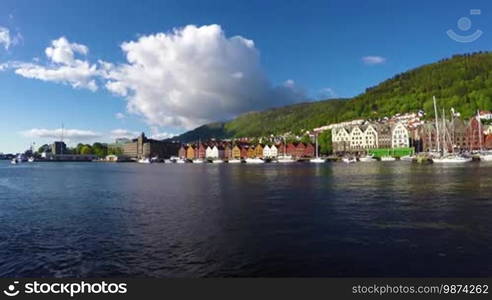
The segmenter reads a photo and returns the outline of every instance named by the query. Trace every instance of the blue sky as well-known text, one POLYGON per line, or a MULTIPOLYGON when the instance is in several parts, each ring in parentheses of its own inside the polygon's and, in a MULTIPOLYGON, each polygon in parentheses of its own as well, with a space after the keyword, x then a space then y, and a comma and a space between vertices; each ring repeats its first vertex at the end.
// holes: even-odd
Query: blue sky
POLYGON ((63 121, 70 142, 111 141, 114 137, 130 135, 141 130, 159 137, 180 133, 208 121, 228 119, 239 113, 321 97, 351 97, 397 73, 456 54, 490 49, 492 28, 491 20, 492 4, 488 1, 390 1, 372 0, 322 1, 111 1, 34 1, 4 0, 0 6, 0 28, 8 30, 9 42, 4 41, 0 32, 0 129, 0 152, 17 152, 25 149, 33 142, 40 144, 52 141, 63 121), (473 43, 458 43, 445 35, 448 28, 465 35, 480 29, 484 34, 473 43), (456 24, 460 17, 469 17, 473 26, 467 31, 460 31, 456 24), (95 71, 81 77, 84 66, 94 67, 95 71), (470 9, 481 9, 481 15, 470 15, 470 9), (67 57, 62 55, 68 48, 73 53, 67 57), (125 50, 120 47, 125 42, 131 42, 125 50))

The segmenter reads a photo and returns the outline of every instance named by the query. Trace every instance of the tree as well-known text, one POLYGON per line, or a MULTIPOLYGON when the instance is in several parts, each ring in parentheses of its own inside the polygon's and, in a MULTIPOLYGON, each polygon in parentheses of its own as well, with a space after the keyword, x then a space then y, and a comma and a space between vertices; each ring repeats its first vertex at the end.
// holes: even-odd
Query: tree
POLYGON ((37 152, 40 154, 43 153, 47 152, 46 153, 52 152, 51 151, 51 147, 49 145, 45 144, 39 147, 37 152))
POLYGON ((303 144, 307 144, 312 143, 312 141, 309 135, 305 134, 307 135, 303 135, 300 140, 300 142, 305 143, 303 144))
POLYGON ((327 155, 331 154, 333 150, 332 143, 332 134, 331 130, 326 130, 319 134, 318 138, 318 142, 320 149, 320 153, 323 154, 327 155))
POLYGON ((85 155, 89 155, 93 154, 93 151, 91 146, 89 145, 83 145, 80 150, 80 154, 85 155))
POLYGON ((92 150, 93 154, 98 156, 99 157, 103 157, 107 156, 108 152, 107 145, 101 144, 103 143, 97 143, 97 142, 92 145, 92 150))

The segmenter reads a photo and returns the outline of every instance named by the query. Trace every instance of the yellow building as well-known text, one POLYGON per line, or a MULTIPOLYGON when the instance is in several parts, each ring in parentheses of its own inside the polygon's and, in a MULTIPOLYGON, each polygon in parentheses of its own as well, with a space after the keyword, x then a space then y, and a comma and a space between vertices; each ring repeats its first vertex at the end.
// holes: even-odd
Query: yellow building
POLYGON ((239 146, 235 145, 232 149, 232 158, 237 159, 241 158, 241 150, 239 146))
POLYGON ((248 149, 248 158, 254 158, 256 155, 255 148, 254 146, 250 146, 248 149))
POLYGON ((195 154, 196 150, 195 148, 192 144, 191 146, 188 146, 186 150, 186 158, 188 159, 192 159, 196 158, 196 152, 195 154))
POLYGON ((260 144, 256 146, 255 149, 255 156, 259 158, 263 157, 263 146, 260 144))

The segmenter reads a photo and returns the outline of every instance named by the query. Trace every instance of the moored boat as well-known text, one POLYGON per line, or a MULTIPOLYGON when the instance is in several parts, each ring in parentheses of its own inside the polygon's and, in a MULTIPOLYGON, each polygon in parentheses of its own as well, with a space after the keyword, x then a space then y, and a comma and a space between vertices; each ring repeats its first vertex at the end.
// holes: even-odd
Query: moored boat
POLYGON ((148 158, 142 158, 140 159, 136 162, 143 164, 150 164, 151 162, 152 161, 148 158))
POLYGON ((318 157, 319 158, 315 158, 308 160, 312 163, 325 163, 326 161, 325 159, 318 157))
POLYGON ((371 155, 366 155, 368 156, 359 157, 359 161, 362 162, 374 162, 375 160, 373 156, 371 155))
POLYGON ((282 163, 292 163, 296 161, 292 158, 293 157, 289 155, 285 155, 283 156, 278 156, 277 158, 277 162, 282 163))
POLYGON ((449 156, 444 156, 432 159, 434 163, 447 163, 451 164, 460 163, 465 163, 473 161, 471 157, 466 157, 458 155, 447 155, 449 156))
POLYGON ((265 162, 265 161, 259 158, 248 158, 244 161, 247 163, 252 164, 260 164, 265 162))
POLYGON ((357 161, 355 157, 343 157, 342 160, 345 163, 356 163, 357 161))
POLYGON ((232 159, 228 160, 228 163, 241 163, 242 162, 241 159, 232 159))
POLYGON ((395 161, 396 159, 394 157, 390 156, 382 156, 381 159, 381 161, 395 161))

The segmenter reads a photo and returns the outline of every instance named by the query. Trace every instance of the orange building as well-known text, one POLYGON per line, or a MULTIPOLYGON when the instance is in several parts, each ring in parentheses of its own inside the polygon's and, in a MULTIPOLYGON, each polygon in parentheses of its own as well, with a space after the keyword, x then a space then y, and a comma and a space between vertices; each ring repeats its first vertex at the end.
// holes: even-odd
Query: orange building
POLYGON ((237 145, 235 145, 232 149, 232 155, 231 153, 232 158, 237 159, 241 158, 241 148, 237 145))
POLYGON ((256 157, 261 158, 263 157, 263 151, 264 149, 262 145, 260 144, 258 144, 255 148, 255 155, 256 157))
POLYGON ((189 159, 195 159, 196 157, 197 152, 194 145, 190 145, 192 146, 188 146, 186 150, 186 158, 189 159))

